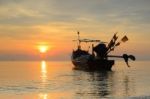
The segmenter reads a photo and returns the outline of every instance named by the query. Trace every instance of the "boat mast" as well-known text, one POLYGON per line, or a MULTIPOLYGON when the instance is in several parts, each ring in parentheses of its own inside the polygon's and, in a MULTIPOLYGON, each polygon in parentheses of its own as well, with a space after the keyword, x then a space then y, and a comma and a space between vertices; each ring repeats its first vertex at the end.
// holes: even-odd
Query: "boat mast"
POLYGON ((80 42, 81 44, 80 37, 80 32, 79 31, 77 32, 78 36, 78 49, 81 49, 80 42))
POLYGON ((94 50, 94 44, 92 44, 92 55, 95 56, 94 52, 93 48, 94 50))

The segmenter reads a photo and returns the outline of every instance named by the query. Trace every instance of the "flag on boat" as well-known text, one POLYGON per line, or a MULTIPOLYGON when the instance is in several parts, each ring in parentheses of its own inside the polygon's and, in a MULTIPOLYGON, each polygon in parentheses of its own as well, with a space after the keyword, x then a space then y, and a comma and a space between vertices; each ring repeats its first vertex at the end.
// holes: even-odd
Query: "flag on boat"
POLYGON ((124 42, 128 41, 128 37, 126 35, 120 40, 123 42, 124 42))
POLYGON ((115 33, 113 37, 113 38, 115 42, 118 38, 117 34, 116 36, 117 33, 115 33))
POLYGON ((114 46, 119 46, 120 44, 120 42, 119 42, 114 46))
POLYGON ((108 49, 112 49, 110 48, 114 47, 115 44, 118 38, 117 34, 116 36, 117 33, 115 33, 108 45, 108 49))

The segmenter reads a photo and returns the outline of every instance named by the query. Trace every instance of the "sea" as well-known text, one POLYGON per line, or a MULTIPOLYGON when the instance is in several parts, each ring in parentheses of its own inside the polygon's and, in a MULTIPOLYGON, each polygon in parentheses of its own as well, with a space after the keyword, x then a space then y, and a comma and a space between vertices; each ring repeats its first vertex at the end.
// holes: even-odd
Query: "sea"
POLYGON ((43 61, 0 61, 0 99, 150 99, 150 61, 138 61, 130 62, 131 67, 127 67, 125 63, 122 61, 116 61, 115 65, 113 66, 112 71, 102 72, 91 72, 87 71, 75 70, 72 68, 74 67, 70 61, 47 61, 41 60, 43 61))

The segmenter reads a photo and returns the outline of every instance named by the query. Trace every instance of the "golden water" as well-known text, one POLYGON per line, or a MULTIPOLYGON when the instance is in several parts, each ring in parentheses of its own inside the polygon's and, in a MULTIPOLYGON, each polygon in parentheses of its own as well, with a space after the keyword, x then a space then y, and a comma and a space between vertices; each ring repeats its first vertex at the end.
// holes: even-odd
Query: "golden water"
POLYGON ((61 62, 39 61, 40 62, 22 61, 3 61, 1 62, 0 63, 0 99, 101 99, 99 98, 105 99, 109 99, 107 98, 114 99, 125 99, 132 98, 130 99, 141 98, 146 98, 146 99, 150 98, 150 62, 148 61, 138 61, 131 63, 131 67, 129 69, 124 62, 117 62, 114 67, 113 65, 112 71, 106 72, 89 72, 73 70, 72 68, 73 66, 70 61, 61 62))

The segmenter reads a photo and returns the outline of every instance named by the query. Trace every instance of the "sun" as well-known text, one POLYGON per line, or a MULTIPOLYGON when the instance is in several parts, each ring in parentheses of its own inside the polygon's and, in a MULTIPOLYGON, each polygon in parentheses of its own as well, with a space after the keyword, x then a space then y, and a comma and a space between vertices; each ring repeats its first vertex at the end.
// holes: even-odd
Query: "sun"
POLYGON ((49 47, 50 46, 44 45, 39 45, 38 48, 40 53, 46 53, 48 51, 49 47))

